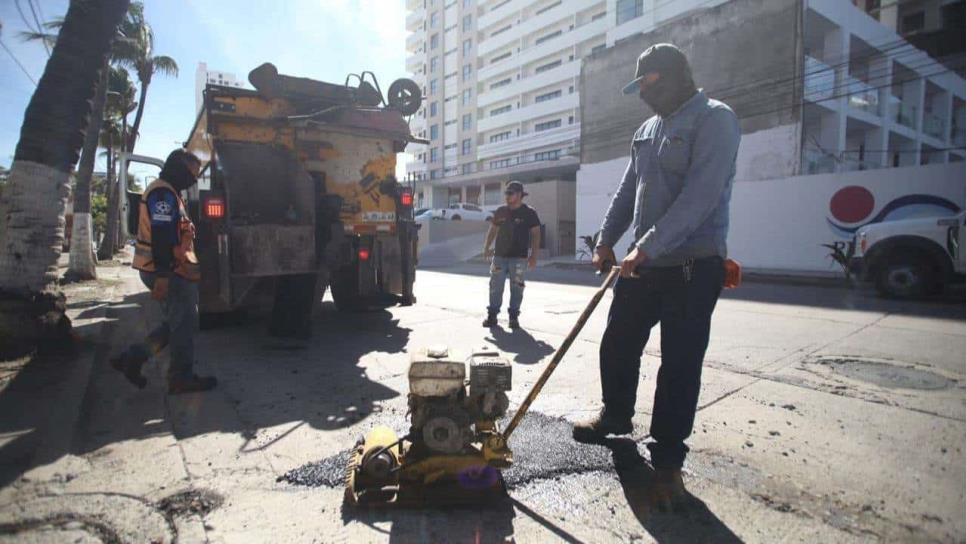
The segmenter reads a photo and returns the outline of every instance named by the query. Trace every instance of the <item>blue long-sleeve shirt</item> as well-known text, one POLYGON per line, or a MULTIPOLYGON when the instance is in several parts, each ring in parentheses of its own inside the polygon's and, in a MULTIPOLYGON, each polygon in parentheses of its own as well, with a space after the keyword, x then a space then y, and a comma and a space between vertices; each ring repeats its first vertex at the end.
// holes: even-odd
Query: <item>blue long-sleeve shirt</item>
POLYGON ((147 195, 147 208, 150 216, 152 257, 158 277, 167 277, 173 269, 174 263, 173 248, 178 244, 180 213, 178 199, 172 191, 165 188, 156 188, 147 195))
POLYGON ((632 223, 634 228, 635 245, 648 256, 643 266, 671 266, 684 263, 687 259, 711 256, 727 256, 726 240, 729 223, 729 205, 735 172, 735 161, 740 140, 740 129, 736 115, 726 104, 709 98, 700 90, 674 113, 664 118, 656 115, 645 121, 634 135, 628 166, 603 220, 598 244, 613 247, 632 223))

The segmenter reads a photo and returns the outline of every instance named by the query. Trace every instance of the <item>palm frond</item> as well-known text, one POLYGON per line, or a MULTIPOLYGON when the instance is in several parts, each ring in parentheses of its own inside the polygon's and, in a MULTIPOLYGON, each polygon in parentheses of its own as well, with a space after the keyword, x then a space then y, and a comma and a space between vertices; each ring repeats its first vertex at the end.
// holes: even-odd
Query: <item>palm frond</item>
POLYGON ((31 31, 22 31, 17 34, 21 41, 25 42, 36 41, 40 41, 49 47, 53 47, 56 43, 57 37, 56 33, 37 32, 31 31))
POLYGON ((173 58, 163 55, 153 57, 152 61, 154 68, 154 72, 164 75, 172 75, 176 77, 178 76, 179 68, 176 61, 173 58))

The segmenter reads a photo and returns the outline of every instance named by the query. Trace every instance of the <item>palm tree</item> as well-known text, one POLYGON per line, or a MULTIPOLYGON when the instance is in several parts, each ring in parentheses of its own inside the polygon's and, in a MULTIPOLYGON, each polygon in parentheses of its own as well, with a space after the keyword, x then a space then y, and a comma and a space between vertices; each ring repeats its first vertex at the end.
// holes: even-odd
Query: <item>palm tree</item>
POLYGON ((118 185, 114 166, 117 146, 123 147, 127 132, 127 115, 138 106, 133 99, 136 91, 127 71, 119 67, 111 67, 108 81, 107 106, 100 135, 100 146, 107 149, 107 162, 108 166, 107 191, 108 210, 107 225, 102 242, 98 251, 98 258, 106 260, 111 259, 118 246, 119 237, 117 235, 120 218, 120 206, 122 191, 117 189, 118 185))
POLYGON ((133 152, 138 136, 146 100, 147 91, 155 74, 178 76, 178 66, 175 60, 168 56, 154 54, 154 37, 152 28, 144 18, 143 3, 135 0, 131 5, 127 16, 120 26, 120 32, 125 38, 116 50, 115 57, 118 63, 135 71, 140 84, 140 93, 133 125, 125 144, 125 149, 129 152, 133 152))
POLYGON ((5 222, 0 241, 0 350, 10 354, 32 349, 43 342, 46 347, 69 339, 70 322, 65 313, 65 302, 62 294, 51 292, 57 278, 57 262, 64 235, 64 220, 71 170, 79 156, 103 59, 108 52, 117 27, 131 0, 72 0, 56 43, 41 78, 26 110, 8 184, 0 206, 5 211, 0 219, 5 222))

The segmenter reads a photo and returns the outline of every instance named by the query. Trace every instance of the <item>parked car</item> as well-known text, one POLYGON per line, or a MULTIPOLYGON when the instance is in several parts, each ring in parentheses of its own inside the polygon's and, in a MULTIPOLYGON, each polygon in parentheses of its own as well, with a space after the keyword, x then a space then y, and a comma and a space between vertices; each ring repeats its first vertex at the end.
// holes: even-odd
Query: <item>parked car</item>
POLYGON ((855 252, 850 264, 851 270, 864 280, 873 282, 881 295, 899 298, 910 298, 941 292, 948 283, 966 281, 966 252, 961 249, 960 242, 966 223, 966 210, 954 216, 905 219, 872 224, 862 228, 857 232, 854 240, 855 252))
POLYGON ((486 211, 478 205, 470 203, 458 203, 450 205, 447 209, 438 210, 443 219, 456 220, 474 220, 489 221, 492 217, 492 212, 486 211))

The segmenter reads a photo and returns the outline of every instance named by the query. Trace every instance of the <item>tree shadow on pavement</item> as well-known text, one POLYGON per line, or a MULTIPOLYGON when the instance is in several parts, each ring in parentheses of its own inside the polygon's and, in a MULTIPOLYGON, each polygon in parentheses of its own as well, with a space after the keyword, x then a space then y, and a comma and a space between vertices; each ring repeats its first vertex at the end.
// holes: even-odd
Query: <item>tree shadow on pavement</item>
POLYGON ((35 358, 29 361, 0 392, 0 487, 8 485, 33 468, 51 463, 69 454, 84 455, 116 443, 173 434, 178 440, 211 432, 234 433, 252 440, 262 428, 288 425, 289 432, 302 425, 324 430, 346 428, 379 411, 379 401, 397 397, 400 393, 368 377, 360 362, 371 352, 397 353, 404 350, 411 330, 400 327, 388 311, 345 316, 329 308, 315 323, 315 337, 301 344, 279 344, 266 336, 264 323, 252 323, 243 327, 200 333, 196 338, 197 374, 215 374, 220 380, 214 392, 167 396, 165 378, 168 356, 166 349, 143 367, 148 386, 140 391, 110 366, 110 358, 133 342, 142 340, 160 317, 157 306, 145 291, 104 307, 105 320, 75 327, 75 335, 86 338, 76 358, 35 358))
POLYGON ((743 542, 708 507, 705 503, 687 491, 685 501, 676 511, 667 513, 653 510, 648 499, 648 491, 654 480, 654 471, 640 453, 636 441, 626 438, 609 439, 603 443, 612 452, 615 468, 629 506, 644 529, 658 542, 717 542, 738 543, 743 542))
POLYGON ((486 339, 491 340, 501 352, 514 354, 514 362, 521 364, 530 365, 538 363, 545 357, 554 352, 554 348, 549 344, 534 337, 524 329, 520 329, 508 331, 500 327, 494 327, 490 329, 491 336, 486 339))

